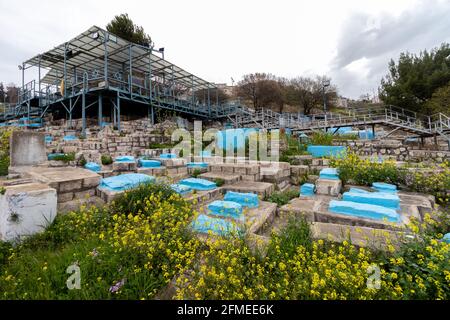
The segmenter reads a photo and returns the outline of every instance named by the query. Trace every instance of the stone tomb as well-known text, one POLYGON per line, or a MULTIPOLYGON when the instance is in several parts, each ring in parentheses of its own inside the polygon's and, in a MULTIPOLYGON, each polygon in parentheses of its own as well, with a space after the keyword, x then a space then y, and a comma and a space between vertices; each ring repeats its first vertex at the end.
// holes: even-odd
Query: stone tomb
POLYGON ((5 186, 5 193, 0 196, 0 240, 5 241, 15 241, 27 236, 33 235, 42 231, 53 222, 57 214, 57 191, 45 184, 37 183, 26 183, 8 186, 5 186))
POLYGON ((100 184, 101 176, 96 173, 86 169, 80 168, 67 167, 61 168, 30 167, 25 171, 23 171, 24 176, 29 177, 35 181, 46 184, 50 187, 56 190, 58 198, 58 205, 78 199, 93 197, 96 195, 96 187, 100 184))
POLYGON ((47 162, 47 158, 45 140, 45 134, 43 133, 27 131, 13 131, 10 140, 10 166, 15 167, 32 166, 42 164, 47 162))
POLYGON ((261 200, 270 195, 276 190, 273 184, 264 182, 255 182, 245 181, 241 181, 236 183, 224 186, 223 189, 226 191, 231 191, 245 193, 257 193, 261 200))
POLYGON ((421 221, 422 219, 421 210, 431 212, 433 207, 433 203, 428 196, 405 192, 401 192, 399 195, 401 199, 399 213, 401 217, 401 223, 392 223, 387 221, 364 218, 348 215, 329 212, 329 202, 337 198, 328 196, 318 195, 311 197, 302 197, 291 200, 289 204, 285 205, 280 208, 278 217, 280 221, 276 221, 274 226, 279 227, 288 221, 290 216, 305 217, 308 222, 353 226, 396 231, 402 230, 410 221, 412 217, 421 221))

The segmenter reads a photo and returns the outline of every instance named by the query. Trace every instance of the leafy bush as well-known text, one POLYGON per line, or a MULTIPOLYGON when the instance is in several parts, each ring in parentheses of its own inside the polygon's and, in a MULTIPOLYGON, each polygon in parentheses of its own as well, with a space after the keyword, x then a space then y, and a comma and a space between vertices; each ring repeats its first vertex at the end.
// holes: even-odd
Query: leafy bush
POLYGON ((446 204, 449 202, 450 178, 450 168, 447 162, 427 168, 416 168, 398 167, 394 161, 385 161, 381 163, 373 162, 368 159, 362 159, 355 153, 349 151, 346 157, 334 158, 330 160, 330 166, 334 167, 338 169, 339 175, 344 184, 351 180, 357 184, 371 186, 373 182, 385 182, 403 186, 409 190, 422 193, 430 194, 436 197, 437 203, 446 204))
POLYGON ((102 165, 111 165, 113 162, 113 160, 111 156, 109 155, 102 155, 101 157, 101 161, 102 165))
POLYGON ((8 175, 8 168, 10 164, 10 156, 9 149, 10 137, 12 133, 12 130, 8 130, 2 129, 4 130, 0 130, 0 176, 4 176, 8 175))
POLYGON ((192 177, 197 178, 201 173, 202 175, 202 171, 199 169, 194 169, 194 171, 192 173, 192 177))
POLYGON ((220 187, 224 185, 225 184, 225 180, 220 178, 217 178, 213 181, 216 183, 217 187, 220 187))
POLYGON ((402 174, 398 169, 395 162, 389 161, 381 162, 383 163, 373 162, 368 159, 361 159, 355 152, 348 151, 346 157, 332 158, 329 165, 338 169, 340 179, 342 180, 344 184, 351 180, 357 184, 370 186, 375 182, 383 182, 397 184, 401 181, 402 174))
POLYGON ((150 143, 149 145, 149 149, 169 149, 174 147, 174 144, 170 143, 150 143))
POLYGON ((310 141, 312 145, 318 145, 329 146, 333 145, 333 141, 334 137, 333 134, 325 132, 317 131, 312 134, 310 141))
POLYGON ((84 167, 87 163, 87 161, 84 156, 85 155, 81 155, 81 156, 78 163, 80 164, 78 165, 84 167))
POLYGON ((158 186, 146 186, 135 192, 131 191, 113 208, 82 208, 80 211, 58 216, 50 228, 43 233, 30 238, 22 244, 14 247, 0 242, 0 299, 151 299, 177 275, 181 269, 190 267, 200 242, 188 232, 188 226, 192 217, 192 208, 177 195, 168 193, 166 188, 158 186), (69 290, 65 284, 70 275, 65 270, 73 264, 79 265, 81 272, 81 290, 69 290), (129 206, 132 201, 139 202, 135 207, 129 206), (127 213, 127 209, 134 210, 127 213))
POLYGON ((75 160, 75 152, 71 152, 71 153, 59 155, 57 155, 54 157, 53 158, 54 161, 62 161, 66 163, 70 162, 75 160))
POLYGON ((270 195, 271 196, 266 197, 266 201, 273 202, 271 203, 275 203, 279 206, 282 206, 287 204, 291 200, 299 196, 299 190, 291 189, 283 192, 275 192, 270 195))

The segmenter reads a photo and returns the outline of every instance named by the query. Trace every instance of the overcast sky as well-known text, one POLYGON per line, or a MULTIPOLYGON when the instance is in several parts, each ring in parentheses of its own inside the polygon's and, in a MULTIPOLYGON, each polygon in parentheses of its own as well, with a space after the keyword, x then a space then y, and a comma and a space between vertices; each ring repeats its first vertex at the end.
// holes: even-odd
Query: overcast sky
POLYGON ((149 33, 158 47, 165 47, 166 59, 187 70, 209 81, 219 83, 231 83, 231 78, 238 82, 245 73, 267 72, 286 77, 320 75, 329 75, 338 87, 341 95, 356 98, 363 94, 376 92, 382 77, 387 73, 387 64, 391 58, 397 59, 400 52, 408 51, 416 53, 450 41, 450 0, 290 0, 168 0, 160 1, 110 0, 106 1, 92 0, 68 0, 48 1, 0 0, 0 81, 21 83, 21 74, 17 67, 23 61, 69 40, 93 25, 103 27, 117 14, 126 13, 149 33))

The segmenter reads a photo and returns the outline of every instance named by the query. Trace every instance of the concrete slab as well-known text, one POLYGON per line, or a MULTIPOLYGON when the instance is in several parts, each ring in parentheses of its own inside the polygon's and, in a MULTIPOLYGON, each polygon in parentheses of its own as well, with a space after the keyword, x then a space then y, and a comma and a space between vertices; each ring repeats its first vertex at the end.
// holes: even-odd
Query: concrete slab
POLYGON ((0 196, 0 240, 7 241, 13 241, 20 240, 24 237, 29 236, 44 231, 46 227, 52 223, 57 214, 57 194, 55 189, 51 188, 47 185, 39 183, 28 183, 24 184, 4 187, 6 192, 0 196))
POLYGON ((82 191, 88 189, 96 188, 99 184, 102 177, 96 173, 86 169, 70 167, 60 168, 45 168, 29 167, 29 169, 24 173, 34 180, 48 185, 57 190, 58 194, 62 193, 82 191))
POLYGON ((42 164, 47 161, 46 147, 45 140, 45 133, 36 132, 30 131, 13 131, 10 140, 10 166, 12 167, 29 166, 42 164))
POLYGON ((216 179, 220 179, 224 180, 225 184, 231 184, 236 183, 240 181, 240 176, 238 175, 229 174, 214 172, 206 172, 208 173, 201 174, 199 177, 203 179, 209 180, 214 182, 216 179))
POLYGON ((165 167, 157 167, 153 168, 139 168, 137 169, 137 173, 145 174, 157 177, 166 175, 167 173, 167 171, 165 167))
POLYGON ((259 206, 256 208, 248 209, 244 209, 245 223, 247 227, 248 233, 253 234, 260 234, 265 232, 272 224, 275 218, 277 209, 277 204, 263 201, 260 201, 259 206))
POLYGON ((267 196, 269 196, 274 192, 275 188, 273 184, 269 183, 261 182, 256 182, 242 181, 240 182, 224 186, 223 188, 227 191, 244 192, 242 193, 250 192, 258 194, 258 196, 262 199, 263 199, 267 196))
POLYGON ((340 194, 342 187, 342 181, 340 180, 333 180, 323 179, 319 178, 316 182, 316 193, 319 195, 337 196, 340 194))
POLYGON ((316 222, 311 224, 311 229, 313 238, 326 240, 336 242, 342 242, 347 241, 357 246, 366 247, 373 249, 386 250, 388 243, 397 246, 404 240, 405 233, 388 230, 383 230, 371 228, 337 224, 316 222))

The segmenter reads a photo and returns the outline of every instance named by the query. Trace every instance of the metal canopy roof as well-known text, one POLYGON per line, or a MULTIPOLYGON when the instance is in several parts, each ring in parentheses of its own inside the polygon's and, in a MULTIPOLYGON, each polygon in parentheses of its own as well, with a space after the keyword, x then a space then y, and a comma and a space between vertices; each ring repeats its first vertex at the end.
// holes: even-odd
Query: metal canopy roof
POLYGON ((53 84, 64 76, 64 55, 65 47, 67 46, 66 64, 68 77, 74 75, 76 69, 77 75, 81 72, 97 69, 103 74, 104 70, 104 56, 105 48, 104 39, 105 35, 109 37, 109 41, 106 41, 108 57, 108 73, 125 70, 127 74, 128 72, 130 54, 129 49, 131 45, 132 67, 133 71, 148 75, 150 66, 150 55, 151 57, 151 69, 152 77, 165 77, 167 81, 171 81, 173 76, 174 81, 189 88, 193 86, 195 90, 211 88, 216 88, 215 84, 206 81, 163 59, 153 54, 149 54, 152 49, 132 43, 109 33, 105 30, 96 26, 93 26, 85 32, 66 43, 62 44, 47 52, 36 56, 23 63, 26 65, 45 68, 50 70, 42 80, 42 83, 53 84))

